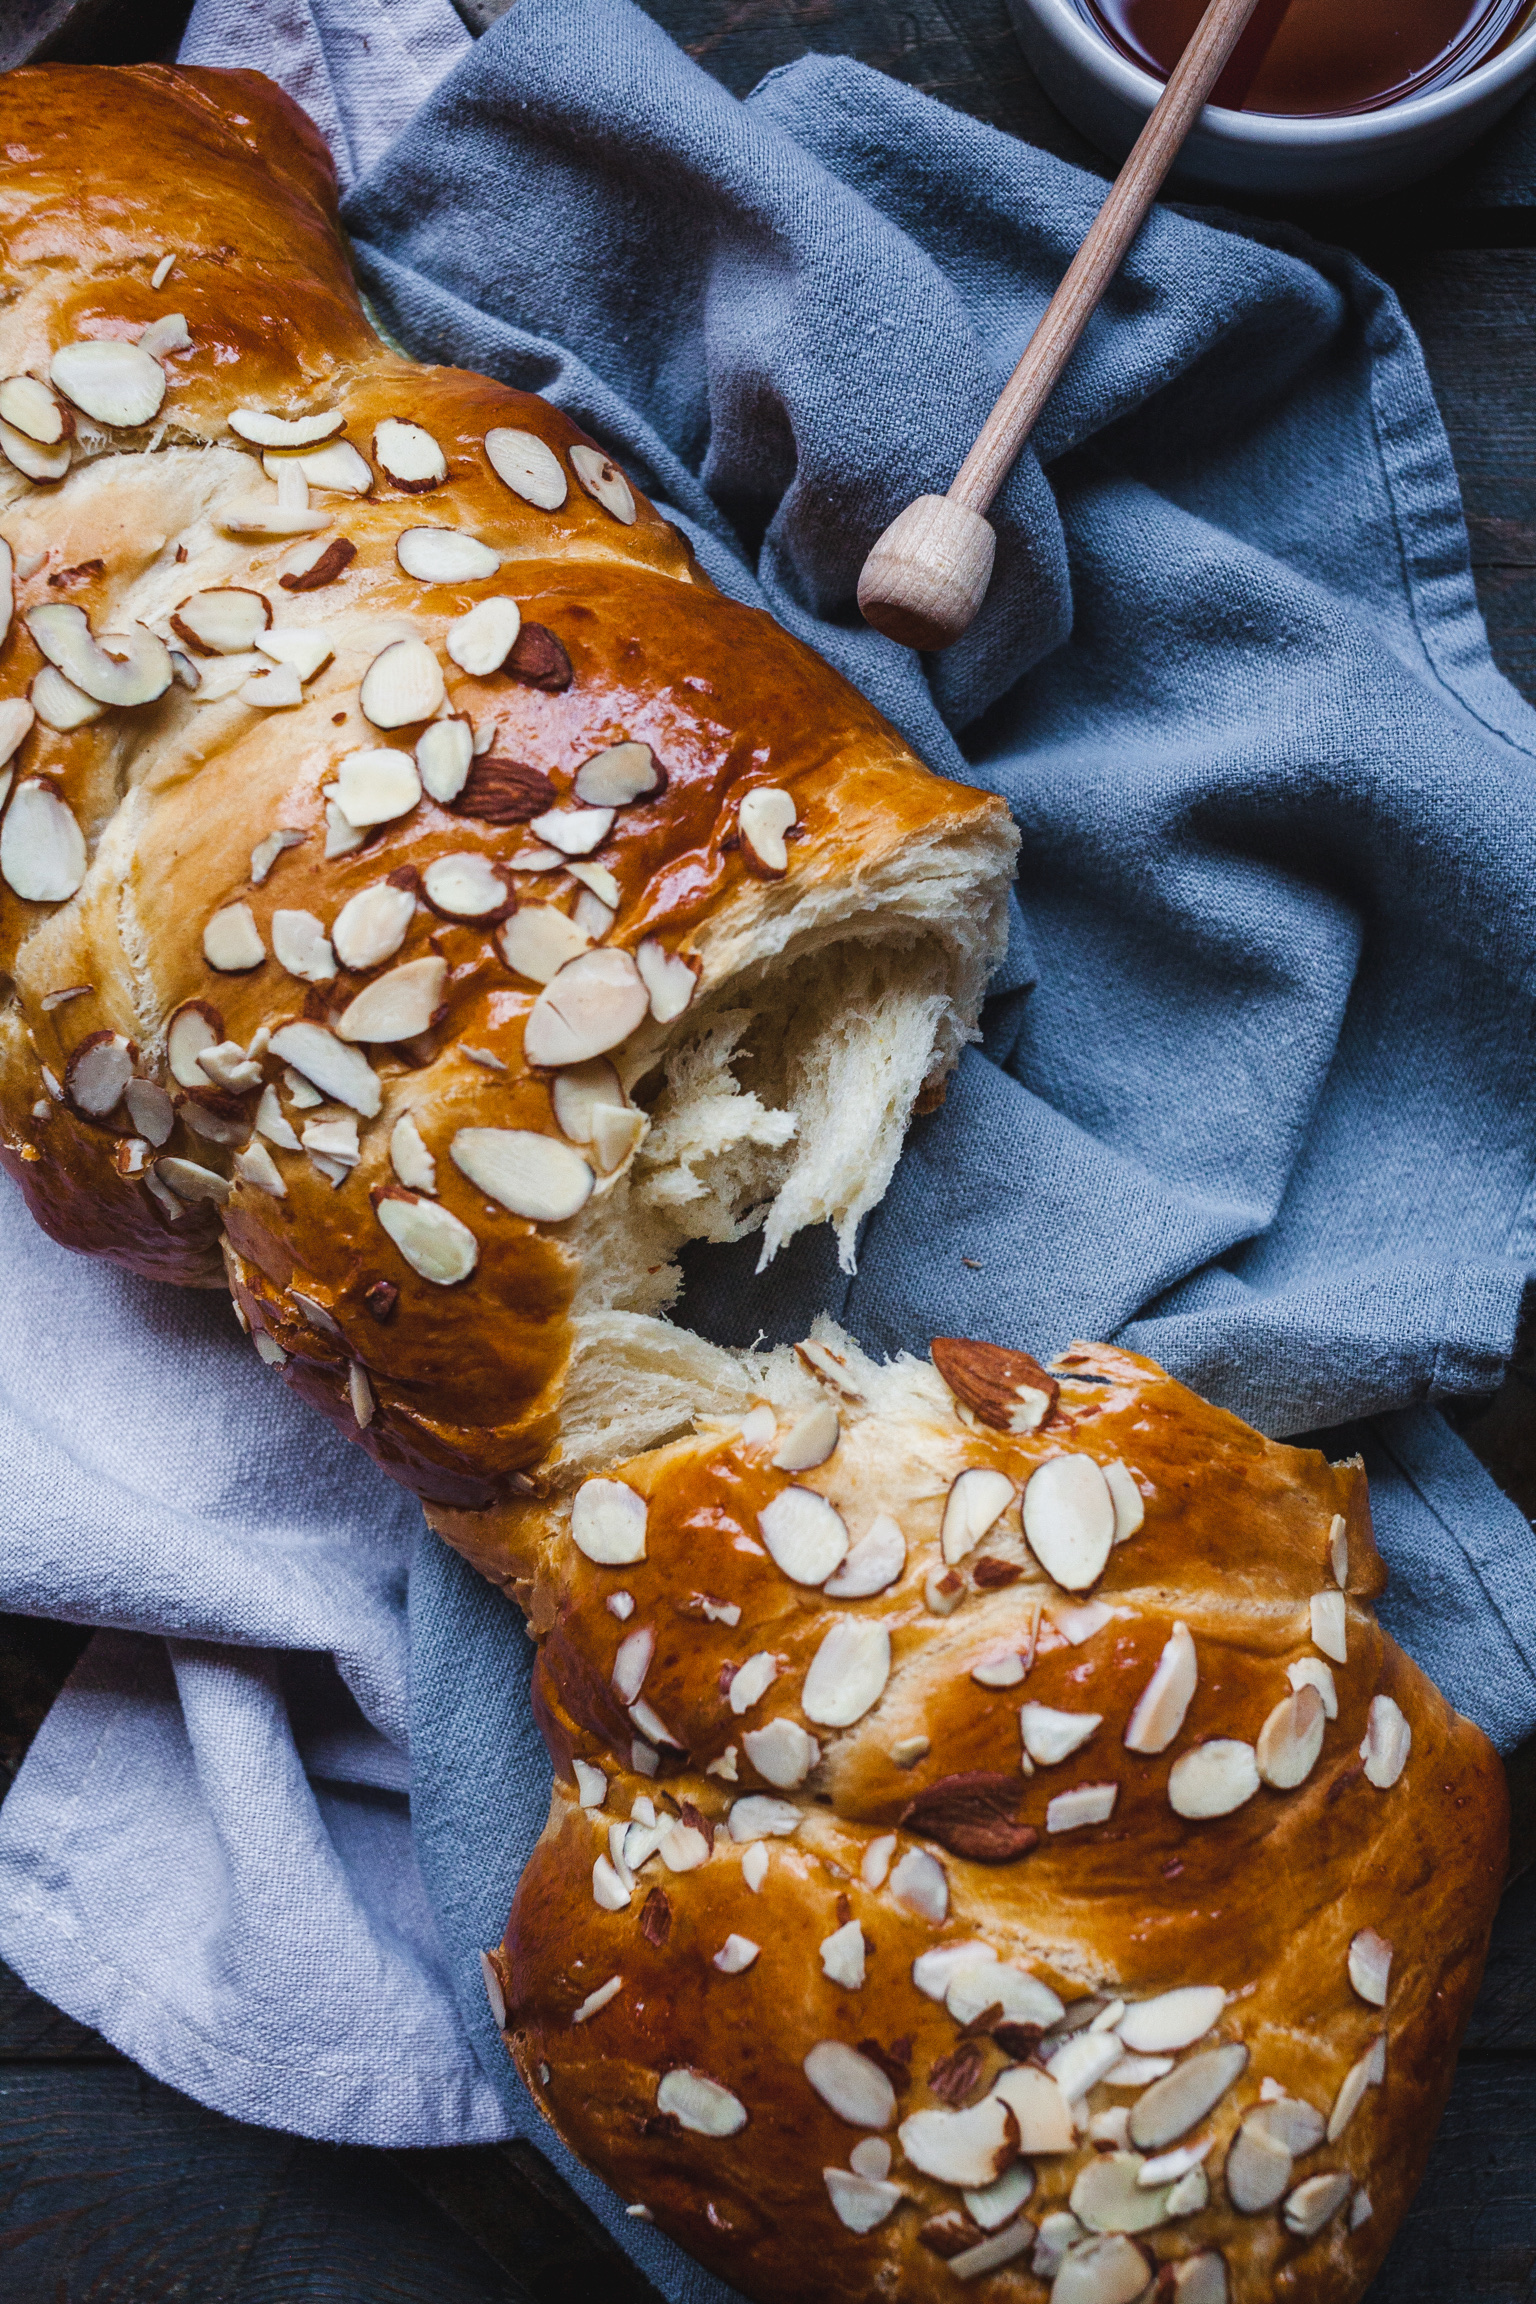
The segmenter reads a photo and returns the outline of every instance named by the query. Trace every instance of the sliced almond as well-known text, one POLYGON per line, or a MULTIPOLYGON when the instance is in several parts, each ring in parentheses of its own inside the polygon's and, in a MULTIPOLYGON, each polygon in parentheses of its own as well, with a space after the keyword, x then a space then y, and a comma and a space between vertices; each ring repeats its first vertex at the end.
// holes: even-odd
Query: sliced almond
POLYGON ((1338 1703, 1335 1683, 1329 1666, 1318 1658, 1308 1657, 1297 1660, 1287 1667, 1287 1677, 1293 1690, 1308 1685, 1315 1687, 1322 1699, 1326 1718, 1331 1721, 1338 1718, 1338 1703))
POLYGON ((198 1060, 204 1075, 216 1086, 237 1095, 261 1083, 260 1063, 252 1060, 237 1041, 229 1040, 203 1050, 198 1060))
POLYGON ((477 851, 447 853, 429 862, 422 875, 423 892, 434 910, 447 918, 465 921, 482 921, 502 915, 510 900, 510 889, 489 858, 477 851))
POLYGON ((187 1088, 205 1088, 211 1084, 199 1061, 203 1052, 222 1043, 225 1036, 222 1016, 216 1008, 204 1001, 189 1001, 179 1006, 168 1021, 165 1052, 172 1077, 178 1085, 187 1088))
POLYGON ((578 444, 569 450, 570 462, 583 488, 612 516, 625 525, 633 524, 636 517, 635 500, 627 480, 615 464, 597 449, 578 444))
POLYGON ((484 443, 488 461, 499 478, 526 501, 543 510, 557 510, 567 501, 567 482, 556 454, 538 436, 515 428, 497 427, 487 432, 484 443))
POLYGON ((217 587, 201 590, 182 602, 170 620, 172 630, 201 655, 228 655, 245 652, 255 647, 272 624, 271 604, 261 591, 237 587, 217 587))
POLYGON ((1351 1986, 1361 1999, 1373 2006, 1384 2007, 1387 2001, 1389 1976, 1393 1955, 1393 1946, 1371 1928, 1358 1932, 1351 1941, 1348 1954, 1348 1972, 1351 1986))
POLYGON ((334 923, 331 940, 337 957, 349 970, 364 971, 381 965, 398 951, 406 938, 418 904, 413 890, 382 881, 360 891, 347 902, 334 923))
POLYGON ((852 2126, 876 2131, 889 2128, 896 2116, 896 2099, 892 2085, 883 2068, 842 2041, 828 2041, 815 2044, 803 2059, 803 2070, 816 2094, 836 2116, 852 2126))
POLYGON ((830 1598, 866 1598, 888 1588, 902 1576, 906 1562, 906 1542, 899 1524, 889 1514, 880 1514, 849 1552, 841 1566, 821 1587, 830 1598))
POLYGON ((857 2234, 867 2233, 889 2217, 905 2198, 899 2185, 855 2171, 826 2167, 822 2172, 833 2210, 844 2227, 857 2234))
POLYGON ((156 1148, 168 1141, 175 1124, 175 1112, 169 1095, 157 1083, 144 1079, 133 1079, 127 1085, 124 1098, 130 1118, 139 1135, 156 1148))
POLYGON ((1033 2172, 1024 2162, 1016 2163, 988 2187, 966 2191, 964 2198, 966 2210, 976 2224, 988 2232, 998 2230, 1029 2200, 1034 2187, 1033 2172))
POLYGON ((221 526, 233 537, 260 542, 277 538, 319 534, 332 525, 332 515, 322 510, 284 507, 278 500, 240 499, 221 507, 216 516, 221 526))
POLYGON ((1089 2239, 1069 2248, 1061 2260, 1051 2291, 1051 2304, 1133 2304, 1148 2292, 1152 2275, 1148 2260, 1134 2241, 1119 2233, 1089 2239))
POLYGON ((166 645, 143 624, 135 624, 128 634, 105 634, 100 641, 92 633, 84 610, 72 602, 47 602, 28 610, 25 621, 42 654, 75 686, 102 705, 128 707, 155 701, 172 684, 173 670, 166 645))
POLYGON ((1240 1740, 1217 1738, 1195 1746, 1172 1765, 1168 1782, 1168 1799, 1175 1813, 1197 1821, 1232 1813, 1258 1793, 1260 1780, 1254 1747, 1240 1740))
POLYGON ((1031 1760, 1042 1766, 1058 1764, 1081 1748, 1102 1724, 1102 1714, 1058 1710, 1040 1703, 1030 1702, 1021 1707, 1020 1724, 1023 1745, 1031 1760))
POLYGON ((0 701, 0 767, 5 767, 13 759, 38 715, 24 696, 8 696, 0 701))
MULTIPOLYGON (((269 666, 269 661, 254 650, 237 655, 213 659, 205 658, 192 667, 195 679, 194 698, 200 707, 221 702, 237 694, 247 682, 269 666)), ((183 674, 178 672, 173 657, 173 672, 182 685, 188 685, 183 674)), ((192 664, 192 659, 179 651, 183 664, 192 664)))
POLYGON ((1046 1828, 1048 1833, 1057 1834, 1103 1823, 1112 1815, 1118 1795, 1118 1785, 1114 1783, 1090 1783, 1079 1785, 1054 1797, 1047 1803, 1046 1828))
POLYGON ((997 2179, 1015 2156, 1018 2131, 1009 2108, 1000 2097, 989 2096, 961 2112, 936 2107, 916 2112, 902 2122, 897 2135, 906 2159, 922 2173, 956 2186, 984 2187, 997 2179))
POLYGON ((413 1115, 405 1114, 395 1124, 390 1137, 391 1164, 400 1183, 413 1191, 435 1196, 437 1188, 435 1162, 424 1141, 413 1115))
POLYGON ((302 685, 298 673, 291 665, 279 664, 262 670, 243 683, 238 692, 241 701, 257 709, 271 710, 295 707, 302 702, 302 685))
POLYGON ((297 418, 282 418, 265 411, 241 407, 231 413, 228 420, 231 429, 248 442, 263 448, 298 449, 313 446, 332 437, 343 429, 346 419, 340 409, 297 418))
POLYGON ((757 1516, 758 1527, 768 1551, 783 1574, 802 1585, 821 1586, 841 1564, 849 1549, 848 1531, 840 1515, 823 1495, 793 1484, 780 1491, 757 1516))
POLYGON ((918 1916, 939 1923, 947 1917, 949 1900, 948 1880, 942 1864, 925 1849, 909 1848, 895 1865, 889 1877, 889 1892, 897 1903, 918 1916))
POLYGON ((624 1482, 599 1477, 582 1483, 573 1500, 570 1525, 572 1538, 581 1552, 599 1565, 629 1565, 646 1558, 647 1505, 644 1498, 624 1482))
POLYGON ((388 417, 376 427, 373 438, 373 457, 394 485, 412 494, 433 489, 447 479, 447 460, 437 440, 420 423, 388 417))
POLYGON ((258 1104, 254 1124, 257 1132, 283 1149, 297 1151, 301 1148, 299 1137, 283 1113, 277 1088, 269 1084, 264 1089, 258 1104))
POLYGON ((1131 2053, 1152 2055, 1181 2051, 1203 2037, 1219 2019, 1227 1998, 1221 1987, 1182 1986, 1130 2007, 1117 2026, 1122 2043, 1131 2053))
POLYGON ((65 1094, 76 1109, 90 1118, 103 1119, 117 1108, 133 1075, 134 1045, 121 1034, 103 1029, 86 1036, 72 1051, 65 1072, 65 1094))
POLYGON ((829 1458, 839 1444, 841 1428, 837 1410, 830 1400, 816 1402, 793 1422, 771 1460, 775 1468, 793 1472, 814 1469, 829 1458))
POLYGON ((1310 1630, 1314 1644, 1335 1663, 1347 1663, 1347 1605, 1345 1595, 1338 1589, 1313 1595, 1309 1604, 1310 1630))
POLYGON ((138 428, 151 422, 159 410, 166 390, 166 376, 158 360, 139 346, 115 339, 81 340, 60 348, 50 361, 49 380, 75 406, 102 425, 138 428))
POLYGON ((325 444, 293 451, 267 450, 263 452, 263 469, 275 480, 287 463, 296 466, 310 486, 353 497, 366 496, 373 488, 373 474, 366 460, 349 441, 333 439, 325 444))
POLYGON ((0 382, 0 419, 37 446, 54 447, 67 442, 74 432, 74 420, 69 410, 44 383, 35 377, 23 374, 8 377, 0 382))
POLYGON ((323 853, 327 861, 353 851, 362 845, 366 836, 365 832, 352 825, 333 798, 326 798, 326 835, 323 853))
POLYGON ((359 693, 360 707, 365 717, 377 728, 394 729, 430 719, 445 700, 444 678, 438 660, 425 641, 414 637, 392 642, 372 659, 363 677, 359 693))
POLYGON ((50 784, 38 779, 23 779, 17 787, 0 825, 0 875, 17 896, 33 902, 62 902, 75 894, 85 877, 87 862, 86 842, 74 814, 50 784))
POLYGON ((786 1717, 772 1719, 762 1728, 746 1732, 742 1738, 742 1748, 751 1764, 765 1780, 782 1790, 794 1789, 803 1783, 820 1758, 820 1745, 798 1723, 786 1717))
POLYGON ((452 1141, 449 1156, 469 1180, 510 1212, 536 1222, 560 1222, 576 1214, 591 1195, 595 1178, 589 1163, 561 1139, 530 1131, 483 1127, 458 1130, 452 1141))
POLYGON ((643 940, 635 955, 637 968, 649 994, 651 1015, 659 1023, 669 1023, 685 1012, 694 998, 701 963, 689 960, 679 953, 669 953, 658 939, 650 938, 643 940))
POLYGON ((306 511, 310 508, 310 487, 300 465, 295 460, 284 460, 267 466, 274 475, 276 486, 276 500, 279 510, 306 511))
POLYGON ((146 327, 137 339, 139 349, 160 362, 170 352, 190 348, 192 341, 184 313, 174 312, 162 315, 146 327))
POLYGON ((301 683, 308 683, 333 656, 333 643, 322 628, 298 627, 266 632, 257 643, 262 653, 292 670, 301 683))
POLYGON ((1145 1503, 1136 1479, 1124 1463, 1117 1460, 1105 1465, 1103 1471, 1114 1504, 1115 1518, 1114 1544, 1118 1545, 1140 1530, 1145 1520, 1145 1503))
POLYGON ((1129 2129, 1130 2141, 1138 2151, 1153 2152, 1165 2149, 1207 2116, 1248 2065, 1248 2049, 1235 2043, 1202 2052, 1176 2067, 1175 2071, 1146 2090, 1131 2110, 1129 2129))
POLYGON ((1406 1765, 1411 1748, 1412 1735, 1410 1725, 1400 1708, 1391 1697, 1375 1696, 1370 1704, 1366 1737, 1360 1747, 1360 1757, 1364 1762, 1366 1779, 1377 1788, 1389 1788, 1398 1781, 1406 1765))
POLYGON ((239 902, 222 907, 205 924, 202 940, 203 955, 209 966, 221 972, 240 972, 260 966, 266 957, 266 950, 249 903, 239 902))
POLYGON ((588 807, 620 808, 638 799, 651 797, 663 788, 666 781, 649 746, 637 741, 627 741, 608 747, 589 758, 577 771, 573 788, 577 799, 588 807))
POLYGON ((1292 1790, 1308 1777, 1322 1750, 1326 1719, 1322 1697, 1314 1686, 1304 1686, 1275 1706, 1264 1723, 1255 1747, 1258 1772, 1265 1783, 1278 1790, 1292 1790))
POLYGON ((1057 1380, 1026 1352, 972 1339, 934 1337, 930 1343, 930 1355, 938 1371, 964 1410, 999 1431, 1021 1433, 1037 1430, 1054 1408, 1060 1390, 1057 1380))
POLYGON ((778 1659, 771 1651, 760 1651, 750 1657, 731 1677, 728 1694, 731 1712, 739 1717, 745 1715, 766 1693, 780 1673, 778 1659))
POLYGON ((57 732, 68 732, 79 726, 93 722, 101 717, 105 707, 78 688, 53 666, 45 665, 34 677, 29 690, 29 699, 38 721, 57 732))
POLYGON ((415 746, 415 760, 422 786, 428 796, 441 803, 452 802, 463 790, 469 775, 473 754, 473 737, 468 719, 456 716, 432 721, 423 731, 415 746))
POLYGON ((572 919, 553 905, 531 904, 520 906, 501 932, 498 942, 509 967, 516 973, 539 983, 550 983, 569 962, 590 948, 590 939, 572 919))
POLYGON ((245 1147, 235 1152, 232 1164, 235 1175, 239 1180, 276 1198, 286 1197, 286 1185, 279 1169, 264 1145, 258 1140, 254 1140, 245 1147))
POLYGON ((676 2119, 682 2128, 714 2139, 736 2135, 747 2123, 747 2109, 731 2091, 705 2074, 687 2068, 675 2068, 662 2076, 657 2093, 657 2110, 676 2119))
POLYGON ((944 1561, 952 1566, 966 1557, 989 1531, 1012 1502, 1016 1492, 1011 1478, 989 1467, 973 1466, 959 1474, 949 1489, 941 1529, 941 1548, 944 1561))
POLYGON ((334 790, 335 800, 347 822, 358 832, 408 813, 421 799, 421 785, 412 756, 389 748, 374 748, 350 753, 339 765, 334 790))
POLYGON ((1019 2149, 1024 2154, 1046 2156, 1072 2151, 1076 2139, 1071 2107, 1056 2079, 1036 2066, 1022 2065, 1003 2070, 994 2082, 992 2093, 1006 2103, 1013 2114, 1019 2134, 1019 2149))
POLYGON ((391 1043, 416 1037, 433 1023, 440 1011, 447 978, 447 962, 436 955, 401 964, 365 987, 348 1006, 336 1024, 336 1031, 342 1041, 391 1043))
POLYGON ((613 809, 557 808, 530 819, 530 831, 566 856, 585 856, 598 846, 611 832, 614 813, 613 809))
MULTIPOLYGON (((11 546, 4 538, 0 538, 0 643, 7 637, 13 617, 15 604, 14 591, 15 564, 11 546)), ((13 710, 20 700, 12 699, 0 705, 0 728, 4 725, 3 716, 8 709, 13 710)), ((0 759, 8 758, 15 747, 14 741, 7 752, 0 754, 0 759)))
POLYGON ((517 603, 504 595, 482 600, 448 626, 444 644, 451 659, 465 672, 475 677, 488 677, 501 670, 515 645, 522 621, 517 603))
POLYGON ((456 585, 484 581, 495 575, 502 566, 502 556, 479 538, 458 529, 436 526, 423 526, 404 529, 396 539, 395 554, 402 571, 420 582, 436 585, 456 585))
POLYGON ((950 2014, 959 2026, 969 2027, 995 2007, 1002 2021, 1049 2028, 1065 2013, 1060 1999, 1027 1970, 1000 1960, 984 1945, 952 1971, 943 1999, 950 2014))
POLYGON ((1286 2229, 1294 2235, 1305 2238, 1315 2237, 1346 2202, 1351 2190, 1351 2178, 1342 2172, 1327 2172, 1307 2179, 1285 2200, 1283 2219, 1286 2229))
POLYGON ((251 854, 250 876, 253 887, 263 885, 281 854, 291 848, 302 844, 306 834, 296 829, 280 828, 267 836, 254 847, 251 854))
POLYGON ((1198 1683, 1198 1660, 1193 1640, 1185 1623, 1176 1622, 1153 1674, 1134 1708, 1123 1739, 1128 1750, 1157 1755, 1168 1748, 1180 1731, 1198 1683))
POLYGON ((1329 2144, 1337 2142, 1349 2125, 1369 2086, 1380 2083, 1378 2050, 1374 2047, 1352 2067, 1341 2084, 1327 2122, 1326 2139, 1329 2144))
POLYGON ((375 1207, 378 1220, 415 1273, 432 1283, 445 1286, 461 1283, 474 1269, 478 1259, 478 1243, 470 1229, 434 1200, 414 1198, 404 1193, 392 1191, 380 1196, 375 1207))
POLYGON ((1290 2151, 1250 2115, 1239 2127, 1229 2147, 1224 2173, 1227 2192, 1233 2206, 1243 2213, 1261 2213, 1270 2208, 1282 2197, 1292 2181, 1293 2163, 1290 2151))
POLYGON ((71 462, 71 446, 68 438, 53 447, 38 444, 7 422, 0 420, 0 448, 8 462, 30 480, 39 483, 57 482, 68 473, 71 462))
POLYGON ((791 794, 779 788, 759 787, 745 795, 738 808, 738 826, 745 859, 751 868, 766 877, 782 877, 788 869, 788 852, 784 836, 796 820, 796 804, 791 794))
POLYGON ((591 1143, 598 1108, 622 1113, 629 1109, 617 1072, 606 1059, 596 1059, 557 1075, 552 1084, 551 1091, 555 1119, 563 1134, 576 1143, 591 1143))
POLYGON ((524 1053, 529 1063, 542 1067, 565 1067, 587 1061, 620 1045, 646 1019, 650 998, 629 954, 615 949, 600 949, 582 954, 562 967, 537 998, 524 1030, 524 1053))
POLYGON ((1347 1524, 1343 1515, 1335 1514, 1331 1522, 1329 1536, 1329 1563, 1335 1582, 1341 1589, 1347 1586, 1349 1569, 1347 1524))
POLYGON ((298 909, 278 909, 272 914, 271 927, 274 953, 280 965, 291 975, 303 981, 319 984, 333 981, 337 972, 335 955, 321 920, 310 911, 298 909))
POLYGON ((839 1620, 822 1639, 805 1677, 800 1704, 806 1718, 819 1725, 847 1727, 863 1717, 882 1696, 891 1670, 890 1636, 884 1624, 862 1617, 850 1616, 839 1620))
POLYGON ((283 1025, 272 1035, 269 1045, 272 1056, 293 1067, 325 1095, 370 1118, 379 1114, 383 1095, 378 1078, 361 1049, 347 1044, 324 1026, 305 1021, 283 1025))
POLYGON ((190 1204, 222 1204, 230 1197, 230 1180, 200 1164, 182 1158, 165 1156, 155 1162, 154 1174, 180 1201, 190 1204))
POLYGON ((1033 1473, 1024 1491, 1023 1528, 1032 1551, 1054 1581, 1068 1591, 1086 1591, 1102 1573, 1114 1541, 1115 1507, 1103 1470, 1090 1456, 1074 1454, 1051 1458, 1033 1473))
POLYGON ((1100 2233, 1132 2233, 1153 2228, 1167 2221, 1167 2187, 1143 2187, 1138 2180, 1145 2164, 1140 2155, 1132 2152, 1111 2152, 1090 2158, 1076 2178, 1070 2196, 1070 2208, 1087 2230, 1100 2233))

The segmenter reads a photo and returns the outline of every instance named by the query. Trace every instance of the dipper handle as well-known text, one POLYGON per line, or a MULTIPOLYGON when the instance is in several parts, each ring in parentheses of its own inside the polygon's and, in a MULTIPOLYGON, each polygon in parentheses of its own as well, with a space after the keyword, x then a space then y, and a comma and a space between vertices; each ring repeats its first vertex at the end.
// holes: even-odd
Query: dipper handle
POLYGON ((984 517, 1119 266, 1257 5, 1257 0, 1211 0, 1096 218, 946 495, 919 497, 890 525, 868 554, 858 586, 858 605, 869 624, 909 647, 930 651, 948 647, 965 631, 982 603, 990 578, 996 537, 984 517))

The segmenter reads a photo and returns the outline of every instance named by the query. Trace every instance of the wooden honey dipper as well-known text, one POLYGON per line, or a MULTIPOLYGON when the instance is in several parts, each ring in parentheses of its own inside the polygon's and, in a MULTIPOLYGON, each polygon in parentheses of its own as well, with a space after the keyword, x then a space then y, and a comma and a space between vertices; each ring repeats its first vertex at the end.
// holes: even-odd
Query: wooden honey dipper
POLYGON ((1256 6, 1258 0, 1211 0, 1073 261, 946 495, 919 496, 898 515, 873 546, 862 569, 857 598, 867 623, 911 649, 934 651, 949 647, 968 629, 988 590, 996 545, 995 532, 984 516, 1018 456, 1089 320, 1113 278, 1256 6))

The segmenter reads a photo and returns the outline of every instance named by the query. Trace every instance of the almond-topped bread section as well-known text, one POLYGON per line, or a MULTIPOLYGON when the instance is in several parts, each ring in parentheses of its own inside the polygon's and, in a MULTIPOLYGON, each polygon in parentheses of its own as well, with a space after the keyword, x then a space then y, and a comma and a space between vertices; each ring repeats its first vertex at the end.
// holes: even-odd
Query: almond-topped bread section
POLYGON ((911 1110, 953 1067, 1000 951, 1016 835, 1000 802, 932 777, 855 691, 766 617, 723 598, 628 476, 556 409, 475 375, 415 366, 377 339, 350 280, 329 160, 307 119, 250 73, 38 67, 0 79, 0 222, 9 292, 0 320, 0 649, 0 1156, 53 1236, 157 1277, 230 1287, 261 1357, 424 1497, 474 1514, 546 1478, 574 1488, 602 1446, 628 1454, 686 1429, 703 1349, 664 1321, 683 1243, 761 1230, 766 1257, 807 1224, 832 1223, 844 1253, 889 1178, 911 1110))
POLYGON ((539 1641, 534 1700, 557 1771, 549 1820, 487 1968, 487 1991, 521 2073, 560 2135, 611 2185, 741 2294, 767 2304, 952 2303, 972 2284, 1034 2304, 1354 2304, 1370 2283, 1420 2178, 1478 1982, 1507 1857, 1504 1774, 1492 1749, 1381 1631, 1372 1604, 1384 1586, 1361 1466, 1272 1442, 1127 1351, 1077 1345, 1045 1371, 1026 1354, 938 1338, 931 1363, 876 1364, 827 1325, 797 1350, 734 1365, 700 1390, 695 1434, 500 1516, 503 1574, 539 1641), (1048 1403, 1012 1429, 1001 1408, 1023 1385, 1048 1403))

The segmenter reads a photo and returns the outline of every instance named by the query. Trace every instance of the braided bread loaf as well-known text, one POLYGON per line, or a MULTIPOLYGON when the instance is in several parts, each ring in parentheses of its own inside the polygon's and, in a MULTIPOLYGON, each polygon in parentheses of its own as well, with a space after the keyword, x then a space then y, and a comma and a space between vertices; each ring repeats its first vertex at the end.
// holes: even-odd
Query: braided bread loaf
POLYGON ((806 1224, 830 1220, 844 1245, 887 1182, 911 1108, 954 1064, 999 951, 1015 835, 1000 802, 931 777, 859 695, 764 616, 720 596, 680 537, 566 416, 479 376, 417 366, 379 342, 350 280, 329 158, 304 115, 255 74, 38 67, 0 79, 0 228, 9 290, 0 315, 0 970, 0 1158, 54 1237, 172 1281, 229 1283, 263 1358, 424 1497, 483 1509, 554 1458, 571 1481, 599 1443, 641 1449, 682 1427, 698 1371, 692 1339, 663 1322, 681 1243, 763 1228, 766 1254, 806 1224))
POLYGON ((1419 2180, 1478 1980, 1505 1864, 1506 1796, 1497 1757, 1380 1630, 1369 1603, 1384 1587, 1361 1467, 1269 1441, 1126 1351, 1075 1346, 1049 1371, 996 1347, 936 1342, 933 1362, 874 1366, 832 1329, 756 1368, 757 1404, 559 1498, 509 1513, 503 1571, 540 1641, 535 1700, 557 1772, 550 1817, 487 1975, 511 2052, 544 2112, 586 2162, 736 2289, 767 2304, 980 2293, 1069 2304, 1345 2303, 1364 2291, 1419 2180))

